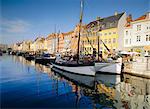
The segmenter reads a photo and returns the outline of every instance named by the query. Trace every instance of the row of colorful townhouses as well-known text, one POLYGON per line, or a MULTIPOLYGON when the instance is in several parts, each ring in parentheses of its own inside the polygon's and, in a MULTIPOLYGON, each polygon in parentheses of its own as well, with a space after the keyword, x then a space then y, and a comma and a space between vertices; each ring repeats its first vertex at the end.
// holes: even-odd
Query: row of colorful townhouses
POLYGON ((127 16, 125 12, 121 13, 119 13, 115 12, 115 14, 111 16, 103 18, 99 17, 97 17, 95 21, 93 21, 88 24, 82 24, 82 26, 76 25, 74 29, 75 30, 70 31, 66 33, 55 33, 49 34, 46 38, 42 37, 38 37, 33 41, 24 41, 20 43, 13 44, 13 50, 28 52, 41 52, 45 51, 54 54, 58 52, 61 53, 70 53, 75 54, 77 51, 77 45, 79 33, 79 29, 81 34, 80 49, 81 53, 86 54, 91 54, 93 53, 93 49, 94 47, 97 51, 98 49, 98 41, 99 43, 99 51, 103 53, 107 53, 107 47, 108 47, 110 51, 124 51, 122 50, 130 51, 134 51, 143 53, 149 52, 150 54, 150 12, 148 12, 140 17, 134 20, 133 20, 131 15, 127 16))

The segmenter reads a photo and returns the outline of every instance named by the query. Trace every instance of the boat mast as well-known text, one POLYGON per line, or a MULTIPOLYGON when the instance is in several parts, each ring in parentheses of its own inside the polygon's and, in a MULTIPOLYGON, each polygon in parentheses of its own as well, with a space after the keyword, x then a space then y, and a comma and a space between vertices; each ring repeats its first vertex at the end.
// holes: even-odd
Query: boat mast
POLYGON ((82 22, 83 12, 83 0, 81 0, 81 4, 80 15, 79 27, 79 31, 78 42, 77 55, 77 63, 79 63, 79 59, 80 51, 80 35, 82 22))
POLYGON ((99 54, 99 34, 98 37, 98 61, 100 61, 99 56, 100 52, 99 54))
POLYGON ((54 26, 54 37, 53 41, 54 45, 54 52, 56 55, 57 51, 57 45, 56 47, 57 43, 57 39, 56 30, 56 23, 54 26))
POLYGON ((60 32, 59 30, 58 35, 56 32, 57 38, 57 53, 59 53, 59 38, 60 32))
MULTIPOLYGON (((100 57, 100 50, 99 52, 100 47, 99 40, 100 42, 100 38, 98 33, 98 61, 100 61, 99 55, 100 57)), ((98 22, 98 32, 101 31, 100 23, 100 19, 99 18, 97 24, 98 22)))

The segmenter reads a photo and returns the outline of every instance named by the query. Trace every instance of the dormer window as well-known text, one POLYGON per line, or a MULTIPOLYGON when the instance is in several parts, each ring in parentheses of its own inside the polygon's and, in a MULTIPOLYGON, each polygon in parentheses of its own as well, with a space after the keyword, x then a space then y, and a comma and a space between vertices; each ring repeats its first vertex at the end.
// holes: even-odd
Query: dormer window
POLYGON ((128 31, 126 31, 126 35, 128 35, 128 31))

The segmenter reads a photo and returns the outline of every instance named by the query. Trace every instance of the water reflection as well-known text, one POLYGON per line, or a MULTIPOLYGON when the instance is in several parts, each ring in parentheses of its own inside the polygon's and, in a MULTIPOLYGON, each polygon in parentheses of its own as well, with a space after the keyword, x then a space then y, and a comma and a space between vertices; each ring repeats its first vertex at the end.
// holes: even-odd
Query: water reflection
MULTIPOLYGON (((105 98, 109 99, 109 103, 107 105, 110 103, 111 105, 109 106, 113 107, 114 106, 118 108, 122 108, 123 107, 129 109, 149 109, 150 105, 150 80, 148 79, 137 77, 125 74, 124 75, 124 80, 122 83, 121 81, 119 77, 121 76, 117 75, 98 75, 100 76, 96 78, 100 80, 99 81, 97 85, 97 89, 99 94, 103 94, 100 98, 103 96, 103 99, 105 98)), ((103 102, 105 106, 107 101, 107 100, 102 100, 102 98, 99 102, 101 105, 103 102)))
MULTIPOLYGON (((36 107, 42 106, 49 107, 58 107, 87 108, 92 108, 90 109, 97 108, 108 108, 112 109, 113 108, 138 109, 143 109, 141 108, 148 109, 150 106, 150 80, 148 79, 133 76, 125 74, 122 76, 118 75, 112 75, 96 74, 96 77, 94 78, 89 79, 89 77, 85 77, 81 76, 71 75, 63 72, 67 77, 71 77, 72 79, 67 78, 63 76, 56 72, 51 71, 51 69, 47 66, 46 66, 39 64, 35 64, 35 62, 26 60, 22 57, 18 57, 14 56, 12 58, 19 68, 21 67, 23 74, 24 79, 19 81, 12 81, 15 82, 15 89, 10 89, 9 87, 9 91, 14 90, 19 93, 15 97, 21 98, 22 99, 16 103, 20 103, 23 106, 27 105, 27 103, 31 103, 30 107, 36 103, 38 102, 37 106, 36 107), (23 93, 24 91, 22 90, 27 90, 28 88, 30 92, 26 91, 27 92, 26 93, 22 95, 18 92, 21 88, 23 93), (28 84, 27 86, 21 87, 18 82, 28 84), (96 87, 92 89, 85 86, 93 86, 96 87), (72 80, 77 80, 78 82, 74 81, 72 80), (34 95, 35 92, 37 96, 34 95), (122 78, 123 77, 123 82, 122 80, 121 82, 122 78), (56 101, 56 104, 55 102, 51 101, 56 101), (96 85, 95 83, 96 80, 96 85), (83 84, 78 84, 81 83, 83 84)), ((10 84, 14 84, 12 82, 7 85, 5 81, 5 85, 6 85, 2 91, 4 93, 7 89, 9 85, 10 84)), ((13 105, 11 103, 6 100, 8 104, 13 105)), ((13 87, 13 85, 10 86, 13 87)), ((4 71, 5 72, 6 68, 4 71)))

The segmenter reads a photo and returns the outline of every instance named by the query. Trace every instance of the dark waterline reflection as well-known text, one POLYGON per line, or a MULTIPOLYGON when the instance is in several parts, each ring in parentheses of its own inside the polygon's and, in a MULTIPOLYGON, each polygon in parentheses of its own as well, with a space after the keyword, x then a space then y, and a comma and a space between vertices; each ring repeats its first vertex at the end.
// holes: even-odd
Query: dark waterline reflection
MULTIPOLYGON (((123 75, 124 82, 121 82, 120 75, 110 75, 96 74, 95 81, 97 81, 96 89, 94 90, 84 86, 81 86, 67 79, 52 71, 48 66, 44 66, 40 64, 37 64, 33 61, 28 61, 23 58, 24 57, 10 56, 5 55, 0 57, 1 71, 0 81, 1 89, 1 103, 2 107, 9 108, 22 108, 20 107, 27 108, 83 108, 89 109, 98 108, 109 109, 115 108, 119 109, 123 107, 133 108, 136 107, 141 108, 136 105, 143 104, 145 109, 150 106, 148 102, 150 93, 150 80, 142 78, 132 76, 128 75, 123 75)), ((75 77, 80 78, 84 80, 85 85, 88 85, 88 79, 81 77, 75 77)), ((68 75, 71 76, 73 75, 68 75)))

